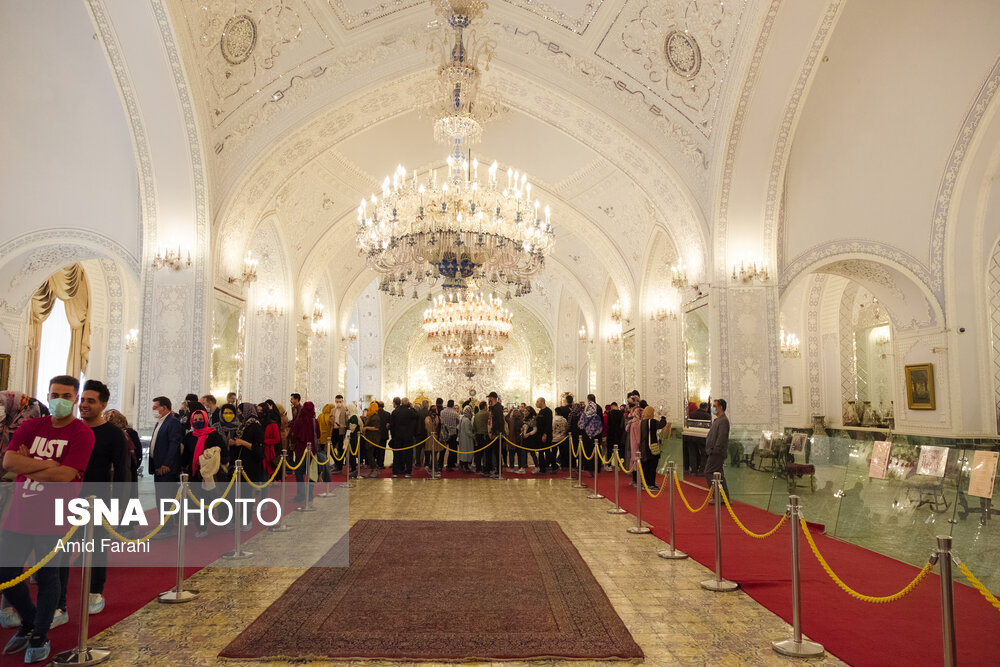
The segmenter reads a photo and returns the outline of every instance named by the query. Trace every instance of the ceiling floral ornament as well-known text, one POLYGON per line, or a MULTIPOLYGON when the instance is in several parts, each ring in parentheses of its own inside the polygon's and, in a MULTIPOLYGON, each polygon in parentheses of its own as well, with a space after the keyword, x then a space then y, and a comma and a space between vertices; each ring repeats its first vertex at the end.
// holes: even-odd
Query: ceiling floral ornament
POLYGON ((220 39, 220 49, 225 60, 232 65, 237 65, 242 63, 250 57, 256 44, 257 36, 257 27, 252 18, 246 15, 239 15, 231 18, 227 21, 220 39))
POLYGON ((706 137, 710 135, 723 82, 736 41, 746 2, 742 0, 718 0, 711 2, 692 0, 628 0, 598 47, 597 55, 683 114, 706 137))

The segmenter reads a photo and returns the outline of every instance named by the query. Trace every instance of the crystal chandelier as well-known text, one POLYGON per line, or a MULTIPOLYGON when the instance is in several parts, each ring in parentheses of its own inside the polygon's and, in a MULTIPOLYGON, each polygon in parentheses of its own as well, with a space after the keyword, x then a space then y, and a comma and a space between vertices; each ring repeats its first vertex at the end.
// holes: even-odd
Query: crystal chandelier
POLYGON ((442 348, 442 359, 446 367, 465 369, 480 369, 493 367, 496 362, 495 353, 497 348, 480 340, 473 342, 465 342, 445 344, 442 348))
POLYGON ((358 209, 357 243, 369 267, 380 274, 379 290, 401 297, 409 285, 441 280, 446 288, 465 289, 466 279, 475 278, 497 287, 505 287, 517 296, 531 292, 531 278, 542 270, 555 242, 549 207, 532 198, 528 176, 509 167, 504 179, 496 162, 480 174, 479 161, 466 154, 466 147, 480 140, 482 119, 495 113, 499 105, 480 92, 480 60, 487 68, 495 43, 467 34, 472 20, 481 16, 487 4, 479 0, 434 0, 437 11, 447 17, 452 39, 439 45, 444 59, 438 71, 442 103, 435 106, 434 138, 450 147, 446 170, 439 180, 438 169, 409 173, 401 166, 382 182, 381 195, 362 200, 358 209))
POLYGON ((477 293, 468 290, 464 293, 441 295, 434 299, 432 307, 427 309, 424 314, 423 329, 429 338, 442 337, 461 337, 468 335, 481 339, 497 340, 507 338, 512 328, 512 316, 510 311, 502 306, 502 301, 494 296, 477 293))
POLYGON ((779 338, 780 346, 780 351, 783 356, 787 358, 798 358, 801 356, 800 341, 797 335, 793 333, 787 333, 781 329, 779 338))

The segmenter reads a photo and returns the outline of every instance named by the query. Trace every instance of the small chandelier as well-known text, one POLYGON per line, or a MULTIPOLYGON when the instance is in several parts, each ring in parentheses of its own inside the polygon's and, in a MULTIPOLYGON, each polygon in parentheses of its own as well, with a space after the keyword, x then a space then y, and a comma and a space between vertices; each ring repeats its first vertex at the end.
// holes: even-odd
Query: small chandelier
POLYGON ((782 355, 787 358, 798 358, 801 356, 800 341, 797 335, 793 333, 787 333, 783 330, 780 331, 780 351, 782 355))
POLYGON ((433 306, 427 309, 424 314, 423 329, 429 338, 442 337, 460 337, 468 335, 481 339, 495 340, 507 338, 512 328, 512 316, 510 311, 502 306, 502 300, 491 295, 475 294, 470 290, 462 294, 439 295, 433 302, 433 306))
POLYGON ((671 284, 674 288, 681 289, 686 288, 688 285, 687 267, 681 258, 677 264, 672 265, 669 267, 671 275, 671 284))
POLYGON ((497 348, 482 341, 455 343, 445 344, 442 348, 442 359, 446 367, 470 369, 479 369, 493 367, 496 362, 495 353, 497 348))

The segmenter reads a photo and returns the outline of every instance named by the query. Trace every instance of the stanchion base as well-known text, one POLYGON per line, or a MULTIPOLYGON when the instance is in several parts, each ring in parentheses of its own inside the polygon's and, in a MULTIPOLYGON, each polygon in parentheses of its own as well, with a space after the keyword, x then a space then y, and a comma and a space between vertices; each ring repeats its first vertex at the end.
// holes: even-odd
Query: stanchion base
POLYGON ((287 532, 293 529, 289 528, 291 527, 281 525, 270 527, 267 530, 274 533, 287 532))
POLYGON ((577 489, 589 489, 590 487, 586 485, 578 483, 577 483, 572 486, 572 488, 577 489))
POLYGON ((73 649, 59 653, 53 657, 52 664, 57 665, 88 665, 97 664, 106 660, 111 657, 111 650, 105 647, 90 647, 82 651, 78 649, 73 649))
POLYGON ((600 494, 594 493, 595 494, 591 494, 586 498, 591 499, 602 499, 605 497, 604 496, 600 494))
POLYGON ((323 498, 332 497, 336 494, 328 492, 322 492, 324 493, 320 493, 313 497, 323 498))
POLYGON ((716 581, 714 578, 709 580, 703 581, 700 584, 702 588, 715 592, 731 592, 736 590, 740 587, 738 583, 726 580, 716 581))
POLYGON ((788 656, 795 657, 815 657, 824 655, 825 651, 824 647, 820 644, 806 640, 799 642, 790 639, 777 642, 772 642, 772 647, 777 653, 788 656))
POLYGON ((231 552, 227 552, 221 556, 226 560, 240 560, 249 558, 254 556, 253 552, 241 551, 238 552, 235 551, 231 552))
POLYGON ((620 515, 621 514, 626 514, 627 512, 628 511, 623 508, 618 507, 607 510, 607 513, 620 515))
POLYGON ((175 590, 171 590, 160 594, 157 599, 161 603, 171 604, 188 602, 198 597, 198 592, 191 590, 183 590, 179 592, 175 590))
POLYGON ((296 511, 301 512, 311 512, 316 511, 316 508, 312 506, 301 506, 297 508, 296 507, 296 511))
POLYGON ((674 549, 675 550, 666 549, 658 552, 658 556, 661 558, 671 560, 679 560, 688 558, 688 554, 678 550, 674 549))
POLYGON ((652 531, 647 527, 643 526, 639 527, 634 526, 628 528, 626 532, 633 534, 648 534, 652 531))

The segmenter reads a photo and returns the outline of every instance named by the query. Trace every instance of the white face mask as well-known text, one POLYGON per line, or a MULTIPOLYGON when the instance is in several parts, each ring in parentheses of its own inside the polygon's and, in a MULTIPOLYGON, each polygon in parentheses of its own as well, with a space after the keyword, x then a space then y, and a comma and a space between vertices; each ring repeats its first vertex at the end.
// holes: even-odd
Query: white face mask
POLYGON ((711 409, 711 413, 713 416, 717 416, 717 410, 715 406, 714 405, 711 409))

